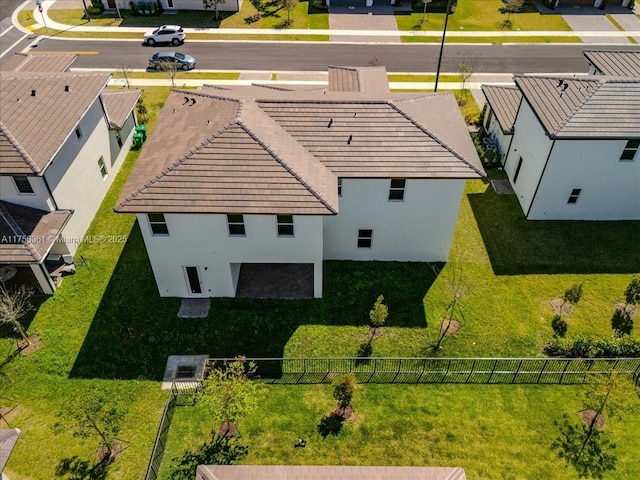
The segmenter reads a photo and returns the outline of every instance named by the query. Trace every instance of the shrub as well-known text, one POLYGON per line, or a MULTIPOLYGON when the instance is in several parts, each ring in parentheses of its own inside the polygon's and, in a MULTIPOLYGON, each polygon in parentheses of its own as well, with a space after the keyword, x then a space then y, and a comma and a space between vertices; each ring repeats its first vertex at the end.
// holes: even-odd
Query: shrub
POLYGON ((338 401, 338 405, 341 409, 345 409, 351 406, 351 403, 354 391, 357 384, 357 378, 351 373, 343 374, 335 378, 333 382, 334 388, 333 397, 338 401))
POLYGON ((625 335, 630 335, 633 329, 634 325, 633 319, 632 319, 630 314, 625 310, 621 309, 617 309, 614 313, 611 321, 611 325, 617 337, 621 337, 625 335))
POLYGON ((579 336, 569 339, 554 338, 550 343, 543 348, 544 353, 549 356, 556 357, 581 358, 607 358, 624 357, 635 358, 640 357, 640 339, 628 335, 621 337, 594 339, 588 336, 579 336))
POLYGON ((564 321, 560 315, 555 315, 552 320, 551 325, 555 336, 560 337, 564 337, 568 329, 568 326, 565 320, 564 321))

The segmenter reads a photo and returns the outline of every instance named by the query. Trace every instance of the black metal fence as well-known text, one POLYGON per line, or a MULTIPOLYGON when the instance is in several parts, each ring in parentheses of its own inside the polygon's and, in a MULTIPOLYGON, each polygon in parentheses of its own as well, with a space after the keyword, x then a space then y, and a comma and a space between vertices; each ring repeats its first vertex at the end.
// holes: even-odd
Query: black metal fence
POLYGON ((195 400, 195 396, 199 388, 199 383, 195 382, 174 382, 171 387, 169 395, 165 404, 153 449, 145 476, 145 480, 157 480, 165 450, 167 436, 169 431, 175 406, 189 402, 193 403, 195 400))
MULTIPOLYGON (((365 359, 355 358, 265 358, 245 359, 257 365, 257 374, 264 382, 279 384, 311 384, 330 383, 335 376, 344 373, 353 373, 360 383, 450 383, 473 384, 577 384, 584 383, 591 372, 604 374, 615 373, 633 375, 636 383, 640 383, 640 358, 603 359, 565 358, 384 358, 374 357, 365 359)), ((234 359, 213 358, 208 360, 208 369, 230 362, 234 359)))

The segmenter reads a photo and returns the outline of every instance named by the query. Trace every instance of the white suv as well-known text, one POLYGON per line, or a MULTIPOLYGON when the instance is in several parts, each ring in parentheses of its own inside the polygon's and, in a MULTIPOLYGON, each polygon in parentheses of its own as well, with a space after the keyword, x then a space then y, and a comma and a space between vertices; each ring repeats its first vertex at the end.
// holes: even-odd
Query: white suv
POLYGON ((182 27, 175 25, 163 25, 158 28, 150 32, 144 33, 144 43, 148 45, 152 46, 159 42, 170 43, 175 46, 179 45, 184 42, 186 35, 182 27))

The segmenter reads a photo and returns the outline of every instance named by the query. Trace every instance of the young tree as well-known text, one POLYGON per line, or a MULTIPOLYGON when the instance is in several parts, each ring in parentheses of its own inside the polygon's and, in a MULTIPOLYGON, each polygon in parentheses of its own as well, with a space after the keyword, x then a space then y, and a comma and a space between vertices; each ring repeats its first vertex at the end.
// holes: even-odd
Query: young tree
POLYGON ((625 311, 629 305, 637 306, 640 302, 640 278, 632 278, 631 282, 629 283, 624 292, 626 305, 625 306, 625 311))
POLYGON ((429 21, 428 9, 428 5, 433 1, 431 0, 421 0, 424 6, 423 13, 422 17, 420 21, 421 24, 429 21), (426 21, 425 19, 426 16, 426 21))
POLYGON ((202 0, 205 10, 209 10, 209 9, 213 8, 215 13, 215 20, 218 21, 219 19, 219 4, 225 4, 225 0, 202 0))
POLYGON ((582 296, 583 292, 583 286, 580 282, 580 284, 574 284, 569 287, 565 292, 562 298, 563 301, 559 309, 559 315, 561 316, 563 312, 563 307, 567 302, 572 305, 576 305, 580 300, 582 296))
POLYGON ((507 19, 503 23, 503 28, 509 28, 512 26, 511 15, 520 12, 524 4, 524 0, 502 0, 503 2, 502 12, 508 14, 507 19))
POLYGON ((221 367, 213 369, 203 381, 202 396, 214 418, 222 422, 220 429, 221 435, 232 437, 237 431, 237 424, 238 420, 255 410, 258 406, 260 398, 264 391, 264 386, 255 380, 257 367, 256 362, 247 362, 245 357, 236 357, 235 360, 221 367))
POLYGON ((375 331, 383 326, 388 316, 388 307, 383 303, 384 299, 384 295, 379 295, 373 307, 369 313, 370 323, 375 331))
POLYGON ((120 431, 120 424, 126 412, 118 406, 116 399, 95 388, 91 388, 73 398, 71 402, 63 410, 58 413, 59 420, 53 425, 54 433, 58 434, 64 431, 71 430, 74 437, 85 438, 95 437, 99 439, 99 446, 104 449, 100 462, 109 463, 114 459, 114 448, 117 442, 117 437, 120 431))
POLYGON ((171 80, 171 84, 172 88, 175 87, 175 81, 174 81, 176 74, 177 76, 178 69, 177 65, 171 62, 167 61, 162 61, 164 62, 160 62, 161 69, 165 72, 167 73, 171 80))
POLYGON ((291 12, 296 6, 298 2, 298 0, 278 0, 279 5, 287 12, 287 19, 285 23, 285 26, 290 26, 292 22, 291 17, 291 12))
MULTIPOLYGON (((461 307, 462 300, 469 294, 471 287, 470 279, 465 274, 457 263, 451 270, 451 277, 447 282, 447 286, 451 299, 445 311, 442 322, 440 326, 440 333, 437 340, 431 349, 435 353, 439 350, 443 341, 458 330, 462 326, 464 319, 464 314, 461 307)), ((437 277, 438 271, 434 269, 437 277)))
POLYGON ((4 283, 0 283, 0 323, 5 323, 10 325, 23 339, 25 346, 29 345, 29 339, 26 330, 20 321, 25 315, 33 309, 30 299, 34 291, 24 286, 16 288, 7 288, 4 283))
POLYGON ((462 60, 458 64, 458 75, 462 83, 462 87, 458 101, 458 105, 462 106, 466 105, 466 95, 467 93, 466 84, 468 80, 473 74, 475 70, 475 60, 469 53, 464 53, 462 60))
POLYGON ((344 418, 349 412, 353 410, 351 404, 355 388, 358 382, 354 374, 349 373, 347 374, 343 374, 335 378, 333 382, 334 387, 333 396, 338 402, 338 413, 344 418))

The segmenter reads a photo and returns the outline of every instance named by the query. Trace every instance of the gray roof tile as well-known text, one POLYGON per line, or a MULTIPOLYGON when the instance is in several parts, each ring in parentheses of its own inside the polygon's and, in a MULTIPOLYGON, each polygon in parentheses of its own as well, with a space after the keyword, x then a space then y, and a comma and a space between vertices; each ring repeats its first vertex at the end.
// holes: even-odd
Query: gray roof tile
POLYGON ((142 90, 115 90, 105 89, 101 95, 109 124, 111 129, 121 129, 135 106, 142 93, 142 90))
POLYGON ((348 92, 377 93, 390 93, 386 70, 385 66, 367 67, 348 67, 328 66, 328 75, 329 91, 348 92))
POLYGON ((522 99, 522 92, 516 87, 496 86, 488 85, 483 85, 482 90, 504 134, 512 134, 516 116, 522 99))
POLYGON ((78 55, 74 53, 16 53, 0 66, 0 70, 7 71, 36 72, 62 72, 67 71, 72 62, 76 59, 78 55))
POLYGON ((613 76, 640 77, 640 51, 629 51, 625 50, 621 51, 605 50, 585 50, 583 53, 588 60, 601 74, 613 76))

